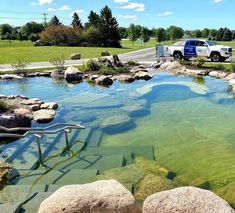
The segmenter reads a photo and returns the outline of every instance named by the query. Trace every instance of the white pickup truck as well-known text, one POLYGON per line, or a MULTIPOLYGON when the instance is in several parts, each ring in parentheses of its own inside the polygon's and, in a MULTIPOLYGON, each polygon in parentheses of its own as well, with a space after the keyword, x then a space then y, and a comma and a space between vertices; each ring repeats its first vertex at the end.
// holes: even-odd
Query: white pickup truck
POLYGON ((188 60, 193 57, 201 56, 209 58, 214 62, 223 62, 227 59, 232 56, 232 48, 227 46, 219 45, 217 45, 214 41, 196 40, 183 40, 185 41, 180 41, 175 44, 166 48, 169 55, 174 57, 175 60, 181 60, 183 59, 188 60))

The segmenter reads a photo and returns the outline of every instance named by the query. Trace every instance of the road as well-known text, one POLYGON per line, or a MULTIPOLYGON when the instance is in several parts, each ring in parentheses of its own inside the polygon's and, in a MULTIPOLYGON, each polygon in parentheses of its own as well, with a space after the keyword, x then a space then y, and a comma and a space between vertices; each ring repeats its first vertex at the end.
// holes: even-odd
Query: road
MULTIPOLYGON (((145 49, 119 55, 120 60, 123 62, 125 62, 132 59, 143 63, 152 63, 156 62, 156 57, 155 48, 147 48, 149 49, 145 49)), ((27 66, 27 69, 33 69, 46 68, 55 67, 49 62, 34 62, 27 66)), ((65 66, 73 66, 82 65, 89 59, 83 59, 81 60, 66 60, 65 62, 65 66)), ((9 71, 13 70, 11 65, 9 64, 0 64, 0 71, 9 71)))

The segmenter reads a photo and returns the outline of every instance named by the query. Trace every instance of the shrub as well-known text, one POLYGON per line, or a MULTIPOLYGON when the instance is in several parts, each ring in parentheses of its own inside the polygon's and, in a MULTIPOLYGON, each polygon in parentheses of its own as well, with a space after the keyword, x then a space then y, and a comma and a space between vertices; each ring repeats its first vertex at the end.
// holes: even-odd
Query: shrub
POLYGON ((64 70, 65 69, 64 64, 65 66, 65 60, 64 55, 60 55, 62 56, 55 57, 49 62, 56 67, 56 69, 60 70, 64 70))
POLYGON ((137 65, 137 62, 133 60, 128 60, 127 63, 127 65, 132 66, 133 66, 137 65))
POLYGON ((40 39, 40 36, 37 34, 32 33, 32 34, 29 35, 29 40, 32 40, 30 41, 35 42, 40 39))
POLYGON ((87 69, 90 71, 96 71, 100 70, 100 66, 96 60, 91 59, 87 61, 87 69))
POLYGON ((214 65, 212 68, 216 70, 225 70, 225 68, 223 64, 217 64, 219 65, 214 65))
POLYGON ((16 64, 11 64, 11 65, 17 75, 18 74, 25 73, 25 70, 28 65, 30 64, 27 62, 22 58, 17 58, 17 60, 16 64))
POLYGON ((203 66, 206 61, 206 58, 201 56, 199 56, 194 59, 192 64, 198 67, 199 68, 203 66))
POLYGON ((119 74, 124 73, 129 73, 129 69, 126 67, 117 67, 115 71, 117 72, 115 73, 121 73, 119 74))
POLYGON ((235 72, 235 63, 231 63, 229 66, 229 71, 234 72, 235 72))
POLYGON ((104 66, 102 66, 100 72, 102 75, 112 75, 116 74, 116 72, 113 68, 104 66))
POLYGON ((179 63, 184 66, 187 65, 189 66, 193 64, 192 63, 191 61, 181 60, 180 59, 179 63))

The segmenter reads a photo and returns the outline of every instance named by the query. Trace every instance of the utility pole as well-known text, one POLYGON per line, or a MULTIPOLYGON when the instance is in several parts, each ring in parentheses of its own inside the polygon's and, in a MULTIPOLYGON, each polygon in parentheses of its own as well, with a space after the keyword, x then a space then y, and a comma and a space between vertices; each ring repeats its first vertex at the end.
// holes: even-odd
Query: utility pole
POLYGON ((48 14, 44 12, 43 14, 42 12, 42 14, 44 18, 44 22, 46 26, 47 23, 47 18, 48 14))

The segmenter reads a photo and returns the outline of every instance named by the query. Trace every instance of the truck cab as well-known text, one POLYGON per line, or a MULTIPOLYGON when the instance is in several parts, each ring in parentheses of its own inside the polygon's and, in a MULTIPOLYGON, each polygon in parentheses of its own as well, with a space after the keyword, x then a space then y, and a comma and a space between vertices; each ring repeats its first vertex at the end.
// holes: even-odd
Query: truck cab
POLYGON ((208 58, 209 58, 214 62, 222 62, 232 56, 232 48, 227 46, 219 45, 218 45, 213 41, 197 40, 189 39, 191 40, 186 40, 178 42, 177 43, 173 45, 168 47, 168 53, 169 55, 175 57, 173 58, 177 60, 181 60, 183 59, 188 60, 193 57, 202 56, 208 58))

